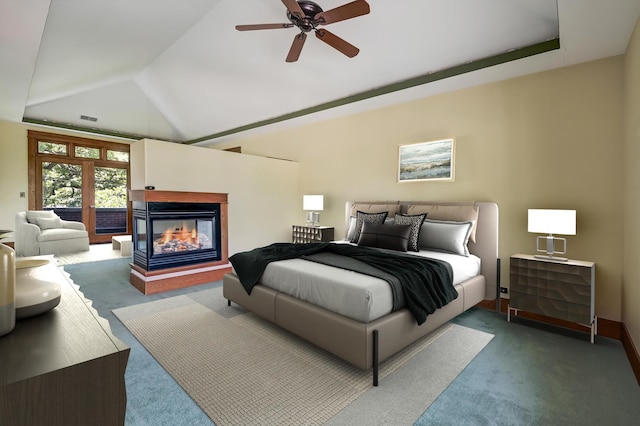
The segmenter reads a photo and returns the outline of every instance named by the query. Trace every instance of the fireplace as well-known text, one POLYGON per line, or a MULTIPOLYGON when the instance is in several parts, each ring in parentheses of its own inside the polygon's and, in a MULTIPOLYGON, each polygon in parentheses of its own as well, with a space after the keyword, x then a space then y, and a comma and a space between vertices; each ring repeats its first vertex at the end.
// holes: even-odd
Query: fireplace
POLYGON ((145 190, 130 192, 133 214, 133 260, 131 276, 131 283, 144 293, 149 294, 221 279, 222 275, 231 270, 227 256, 227 195, 222 194, 145 190))
POLYGON ((221 257, 220 203, 145 202, 138 205, 134 202, 133 215, 133 259, 135 264, 149 271, 211 261, 219 261, 221 257))

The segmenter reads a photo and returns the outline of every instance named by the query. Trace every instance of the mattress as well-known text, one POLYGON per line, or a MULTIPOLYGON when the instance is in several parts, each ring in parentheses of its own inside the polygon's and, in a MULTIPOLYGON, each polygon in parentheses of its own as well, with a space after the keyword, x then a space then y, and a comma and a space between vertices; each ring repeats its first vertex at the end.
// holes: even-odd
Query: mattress
MULTIPOLYGON (((260 280, 261 284, 299 299, 361 322, 368 323, 392 312, 392 293, 389 284, 384 280, 374 277, 302 259, 292 259, 269 263, 260 280)), ((453 283, 457 285, 480 273, 480 258, 473 255, 467 257, 446 253, 423 250, 412 254, 446 261, 452 266, 454 278, 453 283)))

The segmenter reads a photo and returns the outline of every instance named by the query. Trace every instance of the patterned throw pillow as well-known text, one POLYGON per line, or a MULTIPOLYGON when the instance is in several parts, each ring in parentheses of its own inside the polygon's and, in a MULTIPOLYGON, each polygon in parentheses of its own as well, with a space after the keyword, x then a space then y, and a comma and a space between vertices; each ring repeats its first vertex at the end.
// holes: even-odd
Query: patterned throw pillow
POLYGON ((366 213, 361 211, 357 211, 356 218, 356 223, 355 230, 351 239, 349 241, 356 244, 359 240, 363 225, 364 222, 375 224, 383 224, 388 214, 387 211, 379 213, 366 213))
POLYGON ((411 225, 411 229, 409 239, 408 249, 412 251, 420 251, 419 240, 420 232, 422 228, 422 225, 427 215, 427 214, 412 215, 400 214, 395 214, 395 225, 411 225))

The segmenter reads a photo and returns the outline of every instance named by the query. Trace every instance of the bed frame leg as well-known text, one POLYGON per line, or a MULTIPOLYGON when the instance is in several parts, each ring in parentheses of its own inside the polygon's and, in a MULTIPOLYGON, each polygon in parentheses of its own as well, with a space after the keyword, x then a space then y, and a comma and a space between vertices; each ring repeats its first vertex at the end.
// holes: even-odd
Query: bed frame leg
POLYGON ((378 360, 379 356, 378 350, 379 340, 379 334, 378 330, 373 330, 373 360, 372 358, 373 366, 373 386, 378 386, 379 362, 378 360))
POLYGON ((228 302, 228 306, 231 306, 231 300, 229 299, 226 301, 228 302))

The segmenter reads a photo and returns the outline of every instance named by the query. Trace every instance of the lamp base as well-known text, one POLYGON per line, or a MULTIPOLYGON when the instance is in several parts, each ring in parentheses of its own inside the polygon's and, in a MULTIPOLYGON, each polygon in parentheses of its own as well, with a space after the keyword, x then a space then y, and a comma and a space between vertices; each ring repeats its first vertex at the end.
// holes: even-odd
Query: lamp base
POLYGON ((307 212, 306 214, 306 218, 307 226, 311 226, 315 227, 319 226, 319 216, 320 216, 318 212, 307 212))
POLYGON ((565 262, 569 259, 562 257, 557 257, 553 255, 558 254, 566 254, 566 238, 561 238, 555 237, 551 235, 544 237, 539 235, 536 240, 536 250, 542 253, 546 253, 546 255, 535 255, 534 257, 541 259, 545 259, 550 261, 565 262), (559 251, 555 249, 555 241, 562 241, 563 245, 563 250, 559 251), (541 250, 540 245, 541 240, 546 242, 546 250, 541 250))

